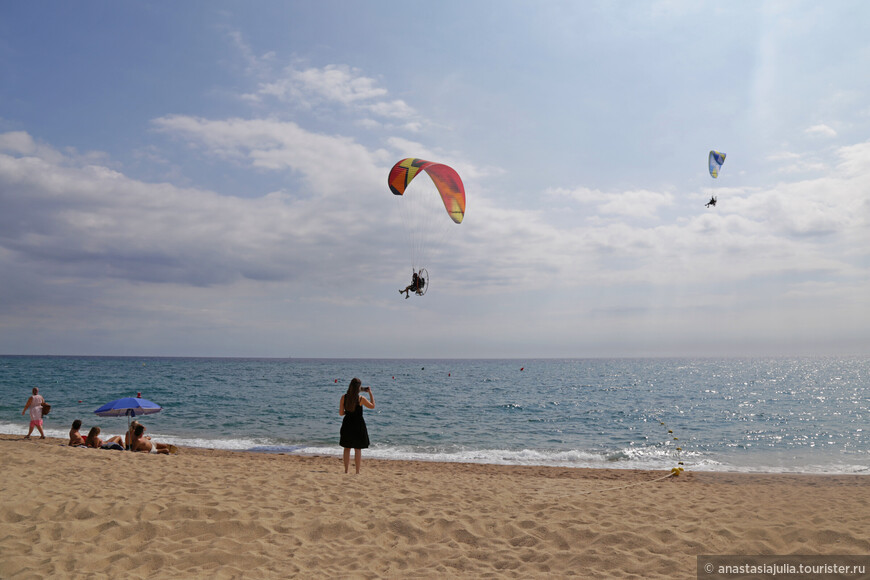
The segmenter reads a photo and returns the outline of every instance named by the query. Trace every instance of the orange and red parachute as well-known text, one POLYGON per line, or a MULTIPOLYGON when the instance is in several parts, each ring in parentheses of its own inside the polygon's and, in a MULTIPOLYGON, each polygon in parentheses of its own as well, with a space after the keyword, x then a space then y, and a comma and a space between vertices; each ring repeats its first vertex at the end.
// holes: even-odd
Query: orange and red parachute
POLYGON ((462 222, 465 211, 466 198, 463 184, 457 172, 449 166, 416 158, 406 158, 395 164, 389 173, 388 182, 390 189, 394 195, 404 195, 407 187, 421 170, 427 173, 435 185, 448 214, 453 221, 458 224, 462 222))

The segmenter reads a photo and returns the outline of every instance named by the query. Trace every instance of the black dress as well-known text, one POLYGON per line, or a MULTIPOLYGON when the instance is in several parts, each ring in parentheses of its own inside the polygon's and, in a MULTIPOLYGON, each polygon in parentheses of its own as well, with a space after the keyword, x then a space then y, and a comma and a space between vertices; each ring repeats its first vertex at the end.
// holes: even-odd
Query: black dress
POLYGON ((363 404, 357 403, 356 409, 352 412, 346 412, 343 419, 340 434, 340 445, 345 448, 362 449, 368 448, 370 443, 368 435, 365 421, 363 417, 363 404))

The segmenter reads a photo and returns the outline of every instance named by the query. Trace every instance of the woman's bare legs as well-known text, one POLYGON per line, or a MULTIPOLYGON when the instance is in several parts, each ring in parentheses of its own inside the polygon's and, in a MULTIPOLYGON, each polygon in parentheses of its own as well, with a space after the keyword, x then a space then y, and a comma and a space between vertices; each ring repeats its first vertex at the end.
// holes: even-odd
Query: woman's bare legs
POLYGON ((354 449, 354 458, 356 474, 360 474, 361 458, 361 449, 354 449))
POLYGON ((349 469, 350 457, 350 448, 344 448, 344 452, 343 456, 344 466, 345 473, 348 473, 349 469))

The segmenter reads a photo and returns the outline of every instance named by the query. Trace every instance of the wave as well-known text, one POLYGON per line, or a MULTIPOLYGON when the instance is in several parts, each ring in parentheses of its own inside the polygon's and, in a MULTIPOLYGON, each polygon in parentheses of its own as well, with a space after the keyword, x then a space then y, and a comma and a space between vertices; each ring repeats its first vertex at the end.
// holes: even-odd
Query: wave
MULTIPOLYGON (((407 446, 375 445, 365 451, 365 458, 387 460, 530 466, 544 466, 574 468, 605 469, 669 470, 682 461, 686 470, 721 472, 813 474, 870 474, 870 466, 846 463, 786 465, 780 462, 765 463, 762 456, 755 465, 736 465, 722 458, 695 452, 684 453, 677 458, 672 450, 658 446, 639 447, 635 446, 603 451, 575 450, 440 448, 435 447, 419 448, 407 446)), ((155 440, 183 447, 237 451, 298 455, 341 456, 344 451, 336 445, 325 445, 285 442, 267 438, 207 438, 155 433, 150 434, 155 440)), ((26 425, 0 422, 0 433, 23 436, 26 432, 26 425)), ((68 433, 67 429, 45 428, 46 436, 66 439, 68 433)))

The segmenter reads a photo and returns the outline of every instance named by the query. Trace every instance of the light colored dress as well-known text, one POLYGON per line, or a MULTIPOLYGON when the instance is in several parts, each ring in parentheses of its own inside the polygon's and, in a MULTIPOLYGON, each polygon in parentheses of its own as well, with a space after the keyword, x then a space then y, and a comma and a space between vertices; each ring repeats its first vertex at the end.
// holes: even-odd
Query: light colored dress
POLYGON ((31 404, 29 408, 30 417, 31 421, 40 421, 42 418, 42 404, 44 403, 44 399, 40 394, 32 396, 31 404))

